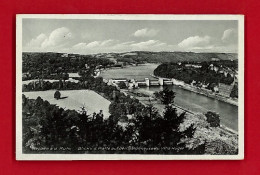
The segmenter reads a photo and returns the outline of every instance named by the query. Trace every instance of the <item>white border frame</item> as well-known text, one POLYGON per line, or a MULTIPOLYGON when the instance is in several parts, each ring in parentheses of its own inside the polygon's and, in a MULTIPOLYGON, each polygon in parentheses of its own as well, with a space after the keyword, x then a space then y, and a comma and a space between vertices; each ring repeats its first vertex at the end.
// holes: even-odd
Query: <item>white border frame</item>
POLYGON ((114 14, 116 15, 107 14, 103 15, 85 14, 65 14, 67 15, 59 14, 24 14, 16 16, 16 160, 240 160, 244 159, 244 15, 138 15, 140 14, 126 15, 122 14, 120 15, 114 14), (22 151, 22 85, 22 19, 26 18, 49 19, 97 19, 120 20, 238 20, 238 34, 239 38, 238 47, 238 58, 239 62, 238 75, 239 88, 238 111, 238 134, 239 138, 238 147, 239 151, 238 155, 155 155, 133 154, 23 154, 22 151))

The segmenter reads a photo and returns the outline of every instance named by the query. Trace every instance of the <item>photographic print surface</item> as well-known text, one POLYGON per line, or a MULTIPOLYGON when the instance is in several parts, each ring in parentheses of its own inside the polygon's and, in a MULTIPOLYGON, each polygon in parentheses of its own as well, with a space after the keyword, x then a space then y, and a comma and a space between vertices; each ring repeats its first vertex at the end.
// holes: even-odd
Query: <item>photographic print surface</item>
POLYGON ((240 15, 17 15, 16 93, 16 160, 144 160, 191 159, 195 160, 206 159, 243 159, 244 155, 244 26, 244 18, 240 15))

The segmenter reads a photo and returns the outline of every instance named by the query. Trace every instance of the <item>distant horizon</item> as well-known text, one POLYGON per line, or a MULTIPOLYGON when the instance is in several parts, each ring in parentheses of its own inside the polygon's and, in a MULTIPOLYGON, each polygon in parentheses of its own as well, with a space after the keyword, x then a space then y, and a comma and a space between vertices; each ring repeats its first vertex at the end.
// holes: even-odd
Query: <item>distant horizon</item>
POLYGON ((22 51, 22 53, 51 53, 68 54, 72 54, 85 55, 89 55, 106 54, 116 54, 125 53, 140 52, 144 52, 161 53, 192 53, 205 54, 210 53, 227 54, 237 54, 239 53, 231 52, 201 52, 185 51, 150 51, 142 50, 144 51, 138 50, 140 51, 134 51, 118 52, 104 52, 100 53, 86 54, 76 53, 68 52, 64 52, 48 51, 22 51))

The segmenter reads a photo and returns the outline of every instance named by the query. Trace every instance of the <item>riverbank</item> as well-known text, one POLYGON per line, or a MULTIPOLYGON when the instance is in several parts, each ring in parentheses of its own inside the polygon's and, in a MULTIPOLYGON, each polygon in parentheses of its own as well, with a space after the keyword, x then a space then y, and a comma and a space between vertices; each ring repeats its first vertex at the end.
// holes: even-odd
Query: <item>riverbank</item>
MULTIPOLYGON (((127 90, 123 90, 123 92, 138 99, 142 104, 147 105, 151 104, 158 109, 161 114, 163 114, 164 110, 164 105, 162 104, 150 94, 139 92, 135 92, 127 90)), ((179 114, 184 112, 192 118, 196 118, 198 116, 203 116, 205 117, 203 113, 196 112, 186 108, 180 106, 176 104, 174 104, 179 114)), ((221 125, 219 128, 219 129, 227 134, 236 135, 238 135, 238 132, 222 124, 221 125)))
MULTIPOLYGON (((183 122, 180 126, 180 131, 185 131, 189 126, 194 125, 192 126, 196 128, 196 130, 193 137, 184 139, 181 142, 185 143, 189 149, 191 149, 195 148, 199 145, 206 143, 206 154, 214 154, 217 148, 217 144, 223 145, 223 144, 227 146, 230 150, 234 151, 238 150, 238 133, 235 131, 223 125, 219 127, 210 127, 210 125, 207 121, 206 116, 202 113, 197 113, 174 104, 175 107, 179 115, 184 112, 185 112, 185 118, 183 122)), ((150 96, 148 97, 146 93, 143 97, 140 93, 137 94, 128 90, 123 90, 124 92, 133 97, 139 100, 142 104, 147 105, 152 105, 157 109, 160 114, 163 114, 165 106, 150 96)))
MULTIPOLYGON (((198 113, 205 113, 208 111, 213 111, 219 114, 221 117, 222 124, 235 131, 238 131, 238 109, 237 105, 231 104, 224 100, 218 100, 215 98, 206 96, 206 95, 197 92, 192 89, 185 89, 183 87, 176 85, 167 85, 169 89, 174 91, 176 93, 175 104, 179 105, 179 106, 198 113)), ((121 69, 107 70, 100 75, 105 79, 114 78, 135 79, 144 80, 144 78, 150 78, 153 71, 157 66, 156 64, 148 64, 140 66, 132 66, 125 68, 121 69)), ((144 86, 134 90, 134 91, 144 93, 151 95, 155 92, 163 90, 163 86, 154 86, 146 87, 144 86)), ((156 78, 153 79, 156 80, 156 78)))
MULTIPOLYGON (((102 70, 99 75, 105 79, 118 79, 123 78, 139 80, 143 80, 146 78, 152 77, 155 80, 163 77, 154 76, 153 74, 153 70, 160 64, 146 63, 145 64, 135 65, 128 65, 124 67, 115 67, 107 68, 106 70, 102 70)), ((183 82, 177 84, 173 82, 173 84, 178 86, 183 89, 186 90, 211 98, 230 104, 236 106, 238 106, 238 101, 233 99, 222 96, 220 94, 214 93, 209 90, 192 86, 183 82)), ((177 80, 176 80, 176 82, 181 82, 177 80)), ((165 79, 167 78, 162 78, 165 79)))
MULTIPOLYGON (((232 105, 238 106, 238 102, 236 99, 236 101, 230 98, 225 97, 215 93, 211 92, 210 91, 210 90, 200 88, 193 86, 190 85, 183 82, 182 85, 176 84, 174 84, 186 90, 191 91, 195 93, 196 93, 212 98, 223 102, 228 103, 232 105)), ((156 75, 151 74, 151 76, 157 79, 161 78, 163 77, 154 76, 156 75)))
POLYGON ((229 98, 222 96, 219 95, 214 93, 208 92, 206 91, 208 90, 204 90, 190 85, 186 84, 183 86, 179 86, 182 88, 186 90, 192 91, 192 92, 207 96, 208 97, 218 100, 223 102, 228 103, 232 105, 238 106, 238 101, 233 100, 229 98))

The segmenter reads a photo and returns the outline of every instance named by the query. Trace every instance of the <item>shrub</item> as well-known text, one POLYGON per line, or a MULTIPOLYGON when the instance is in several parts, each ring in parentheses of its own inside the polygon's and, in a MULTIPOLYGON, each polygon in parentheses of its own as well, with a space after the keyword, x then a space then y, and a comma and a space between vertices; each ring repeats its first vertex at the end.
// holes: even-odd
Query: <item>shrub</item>
POLYGON ((119 88, 122 89, 126 89, 127 87, 125 83, 126 82, 119 82, 118 85, 119 88))
POLYGON ((207 117, 207 121, 210 125, 210 127, 219 127, 220 125, 220 118, 219 114, 209 111, 204 115, 207 117))
POLYGON ((54 98, 58 100, 60 99, 61 95, 62 94, 58 91, 57 90, 54 94, 54 98))

